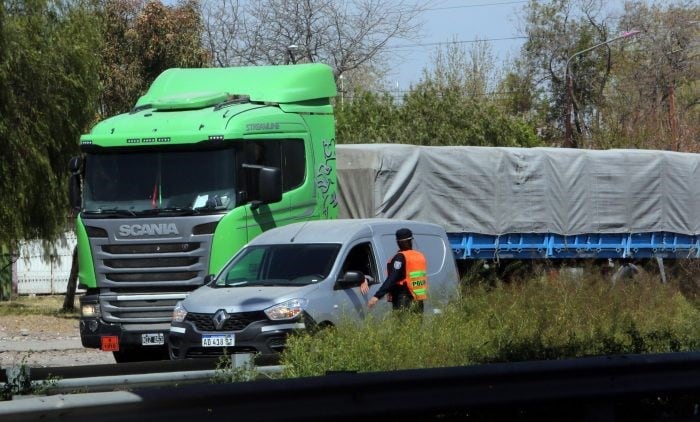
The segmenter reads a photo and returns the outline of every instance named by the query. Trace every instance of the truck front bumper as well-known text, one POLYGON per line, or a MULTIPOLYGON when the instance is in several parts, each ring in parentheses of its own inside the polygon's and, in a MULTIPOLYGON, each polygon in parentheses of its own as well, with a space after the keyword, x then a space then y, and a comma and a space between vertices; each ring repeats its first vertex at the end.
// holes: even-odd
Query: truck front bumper
POLYGON ((87 348, 95 348, 107 351, 117 351, 145 347, 154 348, 166 346, 170 327, 170 322, 116 323, 103 320, 99 308, 98 295, 86 295, 80 299, 81 306, 80 333, 82 345, 87 348), (92 312, 84 312, 88 309, 92 312))
POLYGON ((170 324, 140 324, 137 326, 128 326, 120 324, 109 323, 97 318, 81 318, 80 323, 80 332, 82 345, 87 348, 95 348, 110 351, 116 351, 127 348, 146 347, 163 347, 167 344, 169 332, 170 324))

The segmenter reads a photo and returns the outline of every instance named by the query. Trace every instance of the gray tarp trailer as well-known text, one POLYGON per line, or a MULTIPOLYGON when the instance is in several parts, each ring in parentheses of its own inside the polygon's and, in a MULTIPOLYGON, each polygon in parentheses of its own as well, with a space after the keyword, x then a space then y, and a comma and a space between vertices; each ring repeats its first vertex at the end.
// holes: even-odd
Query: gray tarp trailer
POLYGON ((445 227, 457 260, 484 259, 669 258, 700 258, 700 154, 628 149, 604 150, 451 146, 437 147, 390 144, 355 144, 336 146, 339 218, 383 217, 416 220, 438 224, 445 227))

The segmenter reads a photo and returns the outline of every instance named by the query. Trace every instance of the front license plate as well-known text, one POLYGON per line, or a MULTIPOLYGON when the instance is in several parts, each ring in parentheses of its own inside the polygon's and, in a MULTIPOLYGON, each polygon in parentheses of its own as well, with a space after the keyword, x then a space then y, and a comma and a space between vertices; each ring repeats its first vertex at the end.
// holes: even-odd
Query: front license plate
POLYGON ((227 347, 234 346, 235 342, 235 334, 227 334, 223 335, 202 335, 202 347, 227 347))
POLYGON ((164 337, 163 333, 150 333, 146 334, 142 334, 142 345, 146 346, 151 345, 164 345, 164 337))

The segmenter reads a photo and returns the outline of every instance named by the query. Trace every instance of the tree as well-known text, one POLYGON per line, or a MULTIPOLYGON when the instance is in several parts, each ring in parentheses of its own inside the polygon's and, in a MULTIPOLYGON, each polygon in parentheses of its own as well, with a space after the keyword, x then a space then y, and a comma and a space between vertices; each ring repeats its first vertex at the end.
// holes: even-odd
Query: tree
POLYGON ((102 82, 101 115, 106 117, 130 110, 139 96, 144 94, 148 87, 159 74, 170 67, 204 67, 211 61, 201 42, 203 27, 197 0, 185 0, 172 7, 163 5, 160 1, 132 0, 106 0, 102 13, 103 31, 106 43, 102 52, 104 64, 99 75, 102 82))
POLYGON ((62 310, 66 312, 70 312, 74 310, 74 301, 77 284, 79 268, 78 255, 78 249, 76 244, 73 250, 72 254, 71 265, 71 269, 67 283, 66 293, 62 307, 62 310))
POLYGON ((216 66, 255 65, 269 65, 308 62, 323 62, 333 67, 336 80, 343 74, 349 92, 353 91, 355 78, 372 71, 381 78, 391 53, 385 48, 391 41, 399 39, 412 39, 417 36, 420 25, 419 18, 424 6, 405 1, 371 0, 266 0, 241 4, 234 0, 204 1, 202 8, 205 30, 205 42, 216 66))
POLYGON ((352 100, 341 107, 336 106, 336 138, 338 143, 390 143, 396 140, 398 112, 392 96, 387 92, 377 94, 369 91, 357 90, 352 96, 352 100))
POLYGON ((92 1, 28 0, 3 0, 0 5, 0 138, 3 144, 0 150, 0 196, 4 199, 0 205, 0 239, 7 245, 24 238, 51 239, 64 229, 68 208, 66 190, 68 157, 77 153, 77 137, 93 119, 98 89, 98 78, 93 69, 98 69, 101 40, 95 15, 96 6, 92 1))
POLYGON ((395 104, 391 95, 387 92, 378 95, 365 92, 357 94, 338 111, 338 142, 366 143, 379 142, 404 143, 422 145, 534 146, 541 144, 531 126, 519 116, 509 116, 497 104, 490 91, 495 84, 495 69, 488 45, 476 44, 468 51, 459 43, 452 43, 444 50, 438 50, 435 55, 434 67, 424 70, 422 82, 411 88, 400 106, 395 104))
POLYGON ((700 36, 700 7, 694 2, 686 1, 662 6, 637 3, 628 4, 618 24, 620 30, 634 28, 643 31, 636 38, 634 46, 626 51, 616 74, 616 82, 606 96, 609 100, 605 110, 606 124, 611 129, 606 139, 611 146, 629 146, 668 149, 680 151, 700 151, 699 131, 700 127, 700 68, 697 64, 700 51, 697 40, 700 36))
POLYGON ((545 123, 553 130, 554 139, 560 138, 565 125, 566 111, 570 100, 572 111, 572 123, 576 128, 573 146, 577 146, 579 140, 583 135, 590 142, 590 128, 598 124, 600 117, 600 107, 605 89, 610 81, 613 62, 613 54, 620 46, 606 45, 581 55, 575 54, 610 39, 611 18, 603 14, 602 2, 598 0, 557 0, 546 3, 534 0, 527 5, 524 31, 528 38, 522 49, 522 78, 532 80, 532 92, 543 92, 550 105, 545 123), (568 73, 571 77, 573 88, 571 98, 567 92, 567 63, 569 64, 568 73))

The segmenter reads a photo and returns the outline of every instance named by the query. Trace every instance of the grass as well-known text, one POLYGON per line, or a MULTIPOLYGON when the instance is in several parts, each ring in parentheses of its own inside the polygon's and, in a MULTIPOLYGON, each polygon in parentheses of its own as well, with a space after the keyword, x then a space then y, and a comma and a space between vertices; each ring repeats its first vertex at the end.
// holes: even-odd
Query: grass
POLYGON ((562 278, 552 281, 544 277, 536 277, 520 283, 489 285, 478 284, 465 288, 463 297, 442 314, 428 318, 410 315, 400 318, 392 316, 379 320, 369 320, 360 326, 346 324, 314 335, 304 334, 292 337, 282 359, 287 377, 322 375, 328 371, 384 371, 417 368, 460 366, 496 362, 569 358, 613 354, 674 352, 700 350, 700 308, 694 298, 684 294, 679 283, 660 284, 653 276, 643 277, 635 282, 612 285, 602 277, 588 276, 582 278, 562 278))
POLYGON ((78 317, 79 307, 77 295, 75 301, 75 311, 67 312, 62 311, 64 295, 29 295, 27 296, 20 296, 9 301, 0 301, 0 316, 19 315, 39 315, 63 317, 69 318, 78 317))

